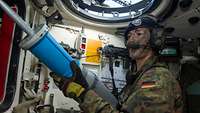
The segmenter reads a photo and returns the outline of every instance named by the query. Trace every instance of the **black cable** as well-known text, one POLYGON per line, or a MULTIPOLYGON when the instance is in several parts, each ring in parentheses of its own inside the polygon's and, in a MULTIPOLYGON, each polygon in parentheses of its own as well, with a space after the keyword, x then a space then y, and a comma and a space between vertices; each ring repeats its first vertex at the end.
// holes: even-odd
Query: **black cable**
POLYGON ((111 77, 112 80, 113 88, 112 92, 113 94, 117 99, 118 101, 118 89, 116 87, 114 77, 113 63, 112 55, 110 55, 109 58, 109 68, 111 75, 112 79, 111 77))

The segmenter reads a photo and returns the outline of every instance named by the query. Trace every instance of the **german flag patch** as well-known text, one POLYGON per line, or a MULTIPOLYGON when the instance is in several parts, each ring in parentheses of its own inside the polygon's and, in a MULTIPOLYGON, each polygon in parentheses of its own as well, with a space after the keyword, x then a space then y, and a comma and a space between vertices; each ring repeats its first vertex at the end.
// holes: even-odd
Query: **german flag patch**
POLYGON ((141 87, 142 89, 151 88, 155 87, 156 85, 155 81, 146 81, 142 83, 141 87))

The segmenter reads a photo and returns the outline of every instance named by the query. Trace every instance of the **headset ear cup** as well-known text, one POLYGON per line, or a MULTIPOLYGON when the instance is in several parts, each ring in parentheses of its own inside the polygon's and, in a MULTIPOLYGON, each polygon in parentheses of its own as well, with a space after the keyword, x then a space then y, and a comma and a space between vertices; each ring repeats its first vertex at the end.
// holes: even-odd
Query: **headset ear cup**
POLYGON ((153 50, 157 52, 160 48, 161 49, 162 44, 162 40, 158 37, 157 32, 155 29, 151 31, 150 38, 150 46, 153 50))
POLYGON ((153 50, 155 47, 155 33, 153 29, 150 33, 150 37, 149 44, 150 42, 150 46, 153 50))
POLYGON ((162 45, 162 41, 158 36, 156 40, 155 39, 155 44, 158 49, 161 49, 162 45))

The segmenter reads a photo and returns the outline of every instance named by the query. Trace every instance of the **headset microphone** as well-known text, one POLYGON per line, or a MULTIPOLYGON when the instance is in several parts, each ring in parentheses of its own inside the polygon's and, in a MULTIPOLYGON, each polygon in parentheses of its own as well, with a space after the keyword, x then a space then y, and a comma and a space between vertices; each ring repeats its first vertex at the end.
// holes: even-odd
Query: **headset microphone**
POLYGON ((138 43, 131 42, 127 44, 127 48, 129 49, 132 48, 133 49, 146 48, 147 45, 143 45, 138 43))

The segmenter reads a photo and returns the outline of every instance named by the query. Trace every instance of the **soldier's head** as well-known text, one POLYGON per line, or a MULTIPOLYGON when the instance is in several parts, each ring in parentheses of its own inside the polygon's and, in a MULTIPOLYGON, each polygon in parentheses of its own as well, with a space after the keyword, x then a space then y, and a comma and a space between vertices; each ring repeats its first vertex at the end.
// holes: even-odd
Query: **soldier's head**
POLYGON ((153 49, 155 45, 155 29, 159 27, 159 25, 155 17, 148 15, 144 15, 146 16, 142 16, 138 18, 137 18, 130 22, 126 30, 124 35, 125 37, 125 44, 129 51, 129 55, 132 59, 136 59, 144 57, 147 52, 148 54, 148 51, 153 51, 153 49))

